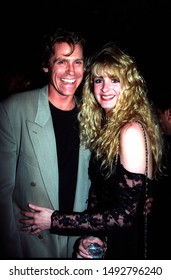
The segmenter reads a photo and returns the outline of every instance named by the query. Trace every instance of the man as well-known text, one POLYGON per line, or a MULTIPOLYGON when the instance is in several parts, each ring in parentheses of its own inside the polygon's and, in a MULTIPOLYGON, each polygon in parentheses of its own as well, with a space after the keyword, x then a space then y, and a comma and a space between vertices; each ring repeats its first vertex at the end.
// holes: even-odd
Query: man
POLYGON ((158 86, 158 88, 155 93, 154 104, 163 132, 165 148, 165 155, 163 161, 164 170, 164 175, 156 181, 156 192, 152 209, 151 213, 150 226, 151 224, 150 233, 151 258, 156 259, 171 259, 171 241, 170 237, 171 235, 171 231, 169 225, 170 215, 171 193, 171 96, 168 90, 167 83, 165 87, 162 83, 162 88, 158 86))
POLYGON ((161 98, 162 100, 156 106, 160 122, 165 136, 171 136, 171 98, 169 94, 167 96, 163 96, 163 94, 161 98))
POLYGON ((5 259, 32 258, 72 258, 73 245, 78 236, 60 236, 55 234, 51 234, 48 230, 34 236, 20 230, 21 224, 18 222, 21 217, 20 211, 24 209, 28 209, 28 203, 32 203, 62 211, 82 211, 87 208, 87 201, 90 184, 88 176, 88 167, 90 152, 82 147, 79 148, 79 127, 77 119, 77 100, 75 96, 76 91, 82 81, 84 72, 84 62, 83 51, 84 41, 81 36, 69 31, 58 29, 55 33, 45 37, 44 43, 43 62, 43 71, 48 74, 49 81, 47 85, 42 88, 13 95, 0 104, 0 222, 1 228, 0 235, 0 242, 1 258, 5 259))

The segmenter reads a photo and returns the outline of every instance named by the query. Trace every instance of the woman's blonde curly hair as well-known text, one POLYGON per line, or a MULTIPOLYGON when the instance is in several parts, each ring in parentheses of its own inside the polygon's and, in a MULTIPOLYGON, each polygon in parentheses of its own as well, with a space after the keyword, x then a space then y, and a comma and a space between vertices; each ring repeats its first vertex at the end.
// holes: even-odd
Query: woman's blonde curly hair
POLYGON ((161 171, 161 164, 163 144, 161 130, 155 113, 147 97, 147 89, 145 81, 139 72, 133 58, 123 52, 113 43, 108 43, 98 52, 93 56, 87 60, 86 65, 87 65, 81 105, 79 115, 81 139, 82 144, 91 150, 95 152, 96 156, 101 159, 102 167, 107 168, 111 174, 114 158, 117 153, 118 147, 120 130, 125 123, 130 122, 137 121, 141 122, 144 128, 148 134, 150 139, 154 162, 154 176, 161 171), (113 78, 114 77, 120 81, 122 85, 122 94, 120 94, 115 107, 106 114, 97 102, 93 92, 93 81, 94 77, 103 76, 104 73, 113 78))

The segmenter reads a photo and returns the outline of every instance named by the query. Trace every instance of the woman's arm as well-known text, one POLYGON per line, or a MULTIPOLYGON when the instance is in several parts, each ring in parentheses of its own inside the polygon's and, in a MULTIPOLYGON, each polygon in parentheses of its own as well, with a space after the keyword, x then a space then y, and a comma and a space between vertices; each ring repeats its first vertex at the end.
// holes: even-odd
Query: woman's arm
MULTIPOLYGON (((26 222, 23 220, 20 221, 30 226, 24 230, 30 230, 32 225, 37 229, 32 233, 37 233, 45 229, 51 229, 52 233, 75 234, 91 234, 94 232, 103 232, 112 230, 116 227, 126 227, 131 225, 137 213, 138 206, 144 194, 146 178, 145 176, 146 156, 145 141, 141 126, 137 123, 126 124, 121 132, 120 139, 120 156, 122 165, 119 170, 115 179, 114 186, 117 197, 117 204, 114 203, 112 208, 111 206, 103 211, 99 211, 98 208, 89 210, 82 213, 63 214, 58 211, 54 211, 32 205, 30 208, 39 212, 28 214, 28 212, 21 212, 26 216, 32 219, 32 220, 26 222), (136 141, 133 139, 136 138, 136 141)), ((94 191, 90 192, 90 198, 92 194, 95 197, 95 192, 94 191)), ((150 160, 148 164, 150 170, 152 169, 150 160)))
POLYGON ((20 229, 27 231, 33 231, 30 233, 34 234, 46 229, 51 229, 53 233, 70 234, 75 234, 76 232, 81 235, 86 234, 92 234, 92 232, 100 232, 104 233, 104 231, 112 230, 116 227, 125 227, 131 225, 135 217, 137 212, 137 208, 141 197, 144 191, 144 182, 145 176, 138 174, 135 176, 131 173, 123 169, 121 171, 122 179, 119 179, 116 192, 118 197, 117 201, 117 205, 113 204, 113 208, 107 209, 101 212, 96 209, 88 210, 84 212, 80 213, 64 214, 57 211, 52 210, 34 205, 29 204, 29 208, 37 212, 22 211, 22 214, 28 218, 19 220, 25 225, 20 229))

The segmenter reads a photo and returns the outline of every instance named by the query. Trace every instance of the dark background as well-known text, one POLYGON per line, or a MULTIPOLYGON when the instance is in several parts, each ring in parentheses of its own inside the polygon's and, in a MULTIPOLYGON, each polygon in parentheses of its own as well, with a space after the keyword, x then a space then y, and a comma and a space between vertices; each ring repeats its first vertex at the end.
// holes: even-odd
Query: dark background
POLYGON ((149 86, 149 94, 154 96, 156 89, 164 83, 170 83, 171 47, 170 39, 171 31, 171 0, 118 0, 109 1, 105 0, 99 1, 71 1, 44 1, 40 2, 34 1, 23 1, 19 3, 16 1, 6 1, 2 6, 0 10, 1 50, 1 63, 0 84, 2 85, 6 76, 10 72, 18 69, 31 75, 35 81, 35 86, 42 84, 41 67, 39 60, 39 53, 40 41, 43 35, 50 29, 59 26, 72 30, 81 32, 86 39, 88 53, 95 49, 102 43, 110 41, 114 41, 126 52, 133 56, 137 62, 138 66, 149 86))

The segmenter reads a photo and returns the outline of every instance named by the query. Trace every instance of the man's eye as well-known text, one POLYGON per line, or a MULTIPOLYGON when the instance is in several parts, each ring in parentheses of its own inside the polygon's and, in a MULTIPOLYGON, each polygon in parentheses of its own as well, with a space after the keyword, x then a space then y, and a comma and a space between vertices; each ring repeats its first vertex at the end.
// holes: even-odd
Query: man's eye
POLYGON ((64 64, 66 62, 63 60, 59 60, 61 61, 56 61, 57 64, 64 64))
POLYGON ((82 65, 83 63, 84 62, 79 60, 74 62, 77 64, 82 65))

